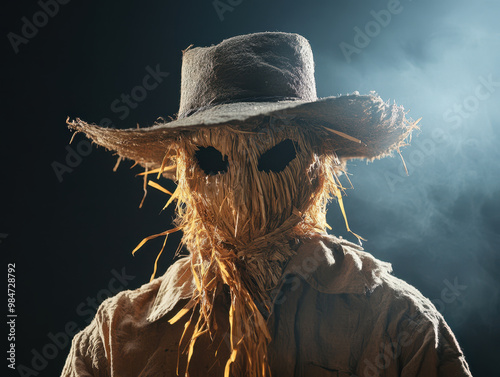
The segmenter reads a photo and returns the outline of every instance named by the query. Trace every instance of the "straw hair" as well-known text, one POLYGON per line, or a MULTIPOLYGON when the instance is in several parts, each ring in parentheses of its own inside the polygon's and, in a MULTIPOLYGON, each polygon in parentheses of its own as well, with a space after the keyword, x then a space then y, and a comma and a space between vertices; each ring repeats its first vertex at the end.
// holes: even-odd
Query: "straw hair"
POLYGON ((143 175, 145 195, 149 185, 170 196, 165 207, 175 203, 177 215, 174 228, 146 238, 135 248, 134 253, 149 239, 164 236, 165 240, 155 263, 154 278, 157 263, 169 235, 178 230, 183 230, 182 243, 190 253, 191 267, 196 288, 189 303, 171 319, 171 324, 189 314, 178 351, 187 353, 185 371, 189 376, 189 365, 198 339, 208 336, 213 340, 219 328, 213 309, 216 298, 228 291, 230 298, 229 318, 230 350, 224 375, 262 377, 270 375, 267 348, 271 338, 265 319, 272 311, 273 292, 279 283, 285 265, 295 253, 300 239, 326 232, 326 207, 329 200, 336 197, 345 219, 342 197, 343 188, 338 178, 348 160, 356 158, 370 160, 381 158, 404 146, 416 124, 406 119, 404 107, 385 102, 375 93, 364 95, 354 94, 317 99, 312 52, 306 39, 295 34, 279 33, 258 33, 228 39, 216 46, 192 49, 184 53, 179 117, 169 122, 160 121, 149 128, 109 129, 77 120, 66 122, 75 133, 82 132, 95 143, 115 152, 120 159, 130 159, 146 168, 143 175), (279 172, 259 170, 259 157, 285 139, 293 142, 295 157, 279 172), (228 160, 227 171, 207 175, 201 167, 197 150, 214 147, 228 160), (154 176, 170 178, 178 184, 173 194, 149 178, 154 176))
MULTIPOLYGON (((347 159, 337 156, 338 147, 345 152, 346 144, 361 145, 365 142, 346 132, 331 129, 320 123, 305 125, 302 121, 263 117, 249 130, 234 124, 175 130, 161 140, 163 151, 154 162, 140 159, 140 154, 132 156, 144 167, 144 190, 151 186, 171 195, 165 207, 176 202, 177 217, 174 228, 145 238, 135 249, 134 253, 150 239, 165 236, 165 241, 156 261, 152 279, 155 275, 157 262, 165 246, 168 235, 180 229, 184 234, 179 250, 184 245, 190 253, 193 277, 197 287, 190 302, 170 322, 174 322, 191 312, 178 351, 187 353, 186 376, 197 339, 205 335, 213 339, 218 328, 213 310, 215 298, 222 292, 224 286, 228 289, 231 301, 229 312, 230 338, 230 355, 227 361, 225 375, 270 376, 267 347, 271 339, 265 320, 272 310, 273 290, 280 280, 284 266, 294 254, 299 239, 326 232, 326 207, 329 200, 336 197, 349 229, 342 201, 343 188, 337 176, 343 172, 347 159), (259 156, 283 140, 292 140, 296 148, 296 156, 280 173, 258 171, 259 156), (227 172, 213 175, 204 174, 196 158, 196 151, 203 147, 214 147, 229 159, 227 172), (164 176, 175 181, 178 186, 172 194, 148 178, 164 176), (196 323, 190 323, 195 311, 198 315, 196 323)), ((78 120, 69 124, 76 132, 83 132, 97 144, 116 150, 120 157, 132 158, 120 149, 115 149, 108 142, 113 130, 108 134, 100 128, 78 120)), ((403 114, 399 124, 399 134, 388 142, 375 158, 380 158, 405 145, 417 123, 405 119, 403 114)), ((120 148, 132 149, 136 143, 131 140, 121 140, 120 148)))
POLYGON ((199 311, 198 322, 186 326, 193 326, 190 339, 181 339, 179 346, 187 352, 187 373, 196 341, 200 336, 214 333, 218 327, 212 312, 215 298, 223 285, 228 287, 231 300, 229 315, 231 348, 225 375, 270 376, 267 347, 271 339, 264 316, 272 311, 272 291, 278 284, 287 261, 295 254, 296 239, 326 232, 326 206, 337 190, 342 189, 336 175, 343 169, 334 152, 322 149, 316 133, 299 127, 274 125, 260 132, 245 132, 226 127, 198 130, 177 138, 172 149, 177 151, 175 156, 170 154, 163 168, 171 170, 175 164, 177 187, 167 205, 177 199, 176 210, 178 215, 175 224, 184 234, 182 242, 190 252, 192 272, 197 288, 187 306, 172 319, 172 323, 193 310, 199 311), (267 150, 286 139, 294 141, 296 146, 296 157, 280 172, 258 171, 258 158, 267 150), (228 157, 228 172, 206 176, 194 156, 198 148, 212 146, 228 157))

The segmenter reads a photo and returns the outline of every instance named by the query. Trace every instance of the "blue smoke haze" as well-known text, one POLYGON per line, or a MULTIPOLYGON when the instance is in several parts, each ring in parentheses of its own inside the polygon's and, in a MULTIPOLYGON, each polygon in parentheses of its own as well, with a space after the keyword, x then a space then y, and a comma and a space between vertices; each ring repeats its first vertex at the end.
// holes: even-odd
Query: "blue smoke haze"
MULTIPOLYGON (((137 209, 142 197, 142 181, 125 161, 115 174, 111 172, 117 158, 102 149, 81 149, 84 137, 76 136, 72 148, 84 153, 73 155, 72 167, 57 177, 53 163, 68 164, 68 142, 71 136, 63 123, 68 115, 96 123, 107 117, 116 128, 152 125, 159 115, 167 118, 178 110, 182 50, 191 45, 208 46, 235 35, 264 31, 296 32, 309 39, 315 56, 318 97, 375 91, 385 100, 404 106, 412 120, 422 119, 410 145, 401 150, 408 169, 407 176, 399 155, 374 162, 349 161, 348 170, 354 189, 347 189, 344 202, 351 229, 365 238, 364 249, 393 265, 394 274, 420 289, 440 310, 458 338, 475 377, 499 375, 495 362, 500 352, 500 122, 500 1, 496 0, 364 0, 312 1, 218 0, 232 8, 218 15, 212 0, 181 2, 98 2, 68 2, 15 53, 8 39, 4 39, 6 70, 1 93, 5 95, 0 154, 4 162, 0 249, 19 267, 17 304, 25 322, 18 327, 18 363, 31 366, 34 350, 40 351, 51 342, 46 334, 62 332, 68 322, 83 327, 94 312, 87 304, 87 298, 97 297, 109 283, 113 268, 137 277, 126 288, 134 289, 148 280, 162 240, 150 241, 134 258, 129 253, 143 237, 171 228, 172 210, 159 213, 167 197, 151 189, 142 209, 137 209), (129 107, 125 120, 110 105, 140 85, 149 65, 169 74, 134 107, 129 107), (75 310, 83 304, 87 314, 83 317, 75 310)), ((21 33, 22 17, 29 19, 41 9, 38 2, 10 2, 4 13, 4 33, 21 33)), ((356 242, 356 238, 347 232, 336 202, 329 205, 328 220, 333 233, 356 242)), ((69 348, 65 345, 39 375, 59 375, 69 348)), ((180 235, 174 234, 159 263, 160 274, 171 264, 180 235)), ((174 185, 162 182, 171 191, 174 185)))
MULTIPOLYGON (((351 227, 368 239, 364 247, 379 258, 392 262, 396 275, 419 287, 436 305, 456 332, 466 339, 476 339, 483 353, 493 358, 500 351, 498 336, 500 328, 499 293, 500 198, 499 139, 500 59, 499 2, 436 1, 401 2, 403 8, 360 53, 350 54, 351 62, 346 64, 344 53, 322 51, 316 58, 320 92, 326 95, 329 88, 338 88, 339 93, 376 90, 384 99, 393 99, 406 107, 414 120, 421 117, 421 130, 414 135, 411 145, 402 150, 409 172, 407 177, 399 157, 369 164, 354 162, 348 167, 355 190, 349 190, 345 200, 351 227), (454 280, 461 286, 454 301, 443 297, 443 289, 454 280), (490 344, 483 338, 485 333, 495 340, 490 344)), ((342 219, 332 204, 329 215, 337 230, 347 238, 354 238, 342 230, 342 219)), ((363 30, 366 23, 373 19, 368 11, 358 11, 359 19, 351 24, 363 30)), ((378 11, 385 2, 372 2, 372 9, 378 11)), ((353 44, 353 30, 345 41, 353 44)))

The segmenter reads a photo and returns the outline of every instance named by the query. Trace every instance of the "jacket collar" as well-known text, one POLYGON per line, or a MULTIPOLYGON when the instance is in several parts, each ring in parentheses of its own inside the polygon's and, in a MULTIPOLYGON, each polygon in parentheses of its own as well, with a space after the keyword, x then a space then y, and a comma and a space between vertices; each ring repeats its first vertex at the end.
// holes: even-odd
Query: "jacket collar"
POLYGON ((159 289, 153 304, 150 310, 147 320, 153 322, 164 316, 171 311, 180 300, 191 298, 196 288, 191 269, 190 255, 182 258, 175 262, 159 280, 161 280, 159 289))
POLYGON ((317 291, 328 294, 364 294, 372 291, 382 283, 381 275, 393 272, 390 263, 379 261, 359 246, 343 239, 328 235, 317 235, 303 242, 299 248, 296 256, 288 263, 283 275, 297 275, 301 277, 317 291))
MULTIPOLYGON (((382 283, 382 276, 391 272, 392 268, 390 264, 378 260, 364 251, 361 247, 337 237, 326 235, 318 235, 307 239, 302 240, 296 254, 290 261, 284 271, 284 279, 288 276, 299 276, 313 288, 320 292, 328 294, 365 294, 371 292, 382 283)), ((151 322, 155 321, 169 313, 180 300, 191 298, 196 288, 190 265, 190 257, 189 256, 178 259, 160 279, 160 286, 154 302, 152 306, 147 319, 151 322)))

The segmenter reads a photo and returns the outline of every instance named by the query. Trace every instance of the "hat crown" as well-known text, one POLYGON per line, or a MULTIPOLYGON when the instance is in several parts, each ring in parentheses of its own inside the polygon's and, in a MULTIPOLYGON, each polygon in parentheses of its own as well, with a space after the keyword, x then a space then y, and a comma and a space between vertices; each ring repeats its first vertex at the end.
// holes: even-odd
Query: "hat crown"
POLYGON ((217 45, 209 47, 199 47, 187 50, 183 55, 181 79, 181 97, 178 118, 183 118, 202 108, 224 103, 239 102, 253 102, 291 100, 313 101, 317 99, 314 75, 314 64, 312 50, 307 40, 298 34, 275 32, 263 32, 233 37, 225 40, 217 45))

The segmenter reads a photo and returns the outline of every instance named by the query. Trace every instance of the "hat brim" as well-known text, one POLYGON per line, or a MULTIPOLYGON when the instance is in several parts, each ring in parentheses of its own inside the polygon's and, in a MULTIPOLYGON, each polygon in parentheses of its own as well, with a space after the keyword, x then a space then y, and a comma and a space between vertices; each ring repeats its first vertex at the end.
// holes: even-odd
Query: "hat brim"
POLYGON ((120 157, 133 160, 144 166, 155 168, 160 167, 169 145, 179 134, 201 128, 211 128, 225 125, 242 130, 257 130, 267 124, 263 120, 274 118, 285 124, 313 127, 323 134, 322 138, 337 155, 342 160, 357 158, 372 160, 383 157, 404 145, 414 126, 410 120, 406 119, 403 107, 387 103, 373 93, 368 95, 353 94, 334 97, 328 97, 311 102, 299 101, 259 102, 240 102, 217 105, 202 109, 187 117, 145 128, 117 129, 100 127, 77 119, 69 123, 69 128, 77 132, 82 132, 95 143, 117 153, 120 157))

